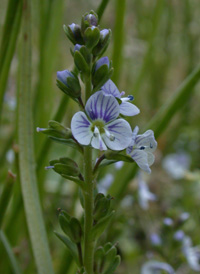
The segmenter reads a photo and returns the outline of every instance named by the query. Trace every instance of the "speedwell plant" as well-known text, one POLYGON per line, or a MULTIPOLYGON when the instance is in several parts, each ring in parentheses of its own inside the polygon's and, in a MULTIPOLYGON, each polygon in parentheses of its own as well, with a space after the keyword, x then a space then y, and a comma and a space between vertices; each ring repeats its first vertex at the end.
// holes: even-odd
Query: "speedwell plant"
POLYGON ((68 26, 64 26, 64 30, 69 40, 74 44, 71 53, 74 59, 75 69, 72 71, 66 70, 57 72, 57 85, 66 95, 71 97, 80 107, 80 111, 76 112, 71 121, 71 128, 66 127, 55 121, 50 121, 48 129, 37 128, 38 131, 48 135, 54 140, 70 146, 79 151, 83 156, 83 169, 81 169, 75 161, 67 157, 62 158, 50 161, 50 166, 46 168, 52 169, 63 177, 76 183, 80 187, 85 220, 81 221, 76 218, 71 216, 66 211, 59 209, 59 223, 65 235, 62 235, 56 232, 57 237, 66 245, 77 264, 78 269, 78 273, 92 274, 95 273, 112 274, 120 263, 120 257, 117 253, 116 246, 108 242, 103 246, 98 246, 97 241, 108 225, 114 213, 111 207, 111 203, 112 197, 97 192, 97 177, 99 169, 104 166, 120 161, 131 162, 136 162, 140 168, 149 173, 151 172, 150 166, 154 163, 154 156, 152 153, 156 148, 157 144, 155 140, 153 131, 149 130, 142 135, 138 135, 139 128, 137 127, 132 131, 131 127, 125 119, 125 116, 135 116, 141 111, 132 103, 133 99, 132 95, 125 97, 125 92, 120 92, 114 83, 110 79, 113 72, 112 64, 108 58, 102 56, 109 44, 111 36, 111 30, 107 29, 101 30, 98 24, 98 15, 92 11, 82 16, 81 26, 73 23, 68 26), (84 83, 84 90, 81 89, 80 80, 84 83), (99 151, 97 158, 96 156, 95 150, 99 151))

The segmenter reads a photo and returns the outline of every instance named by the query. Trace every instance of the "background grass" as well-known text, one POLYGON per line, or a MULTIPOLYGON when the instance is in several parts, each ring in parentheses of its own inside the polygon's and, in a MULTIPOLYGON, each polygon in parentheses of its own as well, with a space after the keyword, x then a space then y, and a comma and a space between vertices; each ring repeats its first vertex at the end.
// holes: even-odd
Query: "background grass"
MULTIPOLYGON (((190 212, 190 218, 182 227, 185 233, 191 237, 195 246, 200 243, 199 230, 200 220, 199 216, 200 164, 200 117, 199 106, 200 92, 199 79, 200 35, 199 31, 200 17, 200 4, 197 0, 155 1, 151 0, 145 1, 129 0, 123 1, 109 0, 101 19, 101 28, 111 28, 113 35, 110 46, 105 54, 112 60, 115 70, 113 77, 119 88, 129 94, 133 94, 135 98, 134 102, 140 109, 140 115, 128 119, 132 127, 138 125, 141 131, 150 127, 156 132, 158 147, 151 175, 143 175, 151 190, 158 198, 156 202, 152 202, 148 210, 141 209, 138 202, 138 181, 134 167, 126 164, 119 171, 113 166, 101 171, 99 179, 105 181, 105 173, 113 175, 113 183, 110 188, 110 194, 114 196, 113 207, 117 207, 116 219, 99 241, 99 245, 107 241, 118 242, 118 251, 122 258, 121 265, 116 273, 140 273, 141 265, 150 258, 161 260, 169 263, 180 273, 193 273, 181 252, 181 245, 174 245, 173 234, 178 227, 171 228, 171 232, 166 232, 163 226, 163 218, 171 217, 177 220, 182 212, 190 212), (163 167, 163 160, 168 154, 185 152, 192 161, 183 179, 174 180, 163 167), (162 239, 162 246, 158 248, 151 244, 150 237, 151 233, 158 233, 162 239)), ((80 23, 81 14, 92 9, 96 11, 102 1, 59 0, 32 1, 31 29, 32 34, 31 49, 32 63, 29 69, 32 78, 30 90, 26 89, 30 94, 30 107, 23 116, 31 114, 33 118, 34 155, 31 164, 37 174, 37 184, 53 265, 56 273, 75 273, 76 268, 67 250, 55 237, 53 231, 59 231, 56 209, 60 207, 79 217, 82 213, 77 187, 71 182, 62 179, 51 171, 43 170, 49 160, 66 155, 81 162, 78 153, 62 145, 53 143, 44 136, 36 133, 36 126, 47 127, 48 120, 55 119, 68 126, 77 108, 74 102, 62 94, 56 86, 56 71, 73 67, 73 60, 68 49, 72 46, 62 30, 62 24, 80 23)), ((32 246, 28 232, 27 219, 24 209, 25 203, 22 198, 22 165, 19 171, 19 145, 23 147, 22 140, 18 140, 18 122, 17 115, 22 82, 27 80, 18 72, 21 64, 20 53, 23 46, 23 30, 21 22, 23 12, 22 1, 2 0, 0 4, 0 84, 0 98, 2 98, 0 137, 0 188, 1 198, 6 183, 8 170, 11 169, 17 176, 9 203, 7 199, 4 203, 8 204, 2 223, 0 251, 0 273, 14 273, 36 273, 36 267, 32 246), (16 9, 11 8, 16 1, 16 9)))

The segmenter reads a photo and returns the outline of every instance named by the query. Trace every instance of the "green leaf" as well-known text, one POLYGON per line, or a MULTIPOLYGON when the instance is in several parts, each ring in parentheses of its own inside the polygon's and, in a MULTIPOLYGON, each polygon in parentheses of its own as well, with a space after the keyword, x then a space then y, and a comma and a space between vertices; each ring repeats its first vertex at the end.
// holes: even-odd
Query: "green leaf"
POLYGON ((55 235, 66 245, 75 261, 76 261, 77 265, 80 266, 79 260, 78 258, 78 254, 76 244, 71 241, 68 237, 64 236, 59 233, 54 231, 55 235))
POLYGON ((75 140, 69 139, 65 139, 53 137, 49 137, 50 139, 54 141, 68 146, 73 148, 77 150, 81 153, 83 153, 83 148, 74 141, 75 140))
POLYGON ((92 237, 94 238, 98 238, 104 231, 108 225, 112 218, 115 212, 116 211, 112 211, 112 212, 100 220, 92 229, 92 237))

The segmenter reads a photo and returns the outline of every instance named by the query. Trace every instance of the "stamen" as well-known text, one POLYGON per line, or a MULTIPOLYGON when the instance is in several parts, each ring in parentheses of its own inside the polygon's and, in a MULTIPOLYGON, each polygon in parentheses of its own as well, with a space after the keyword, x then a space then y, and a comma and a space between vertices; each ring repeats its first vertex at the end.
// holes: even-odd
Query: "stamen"
POLYGON ((38 132, 44 131, 46 129, 37 127, 36 130, 38 132))
POLYGON ((126 95, 125 94, 125 91, 123 91, 119 94, 122 96, 126 95))
POLYGON ((98 135, 100 135, 99 129, 95 126, 93 134, 94 137, 98 137, 98 135))
POLYGON ((140 146, 139 148, 140 150, 144 150, 149 147, 147 146, 140 146))
POLYGON ((131 95, 127 96, 129 97, 120 98, 122 102, 124 102, 133 101, 134 99, 135 98, 131 95))
POLYGON ((46 166, 45 168, 46 170, 51 169, 55 168, 53 167, 55 166, 46 166))
POLYGON ((109 134, 111 133, 106 129, 104 128, 106 135, 111 141, 114 141, 115 140, 115 136, 113 134, 109 134))
POLYGON ((128 95, 129 101, 133 101, 134 100, 134 96, 132 95, 128 95))

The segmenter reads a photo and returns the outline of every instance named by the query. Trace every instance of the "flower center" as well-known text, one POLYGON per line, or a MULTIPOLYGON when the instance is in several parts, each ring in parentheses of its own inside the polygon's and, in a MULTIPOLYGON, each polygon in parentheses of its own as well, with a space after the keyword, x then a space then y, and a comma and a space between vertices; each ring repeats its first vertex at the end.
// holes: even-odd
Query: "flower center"
POLYGON ((94 120, 91 126, 91 131, 93 132, 93 136, 96 137, 100 138, 100 135, 105 134, 106 134, 107 137, 112 141, 116 140, 115 139, 115 136, 108 131, 105 127, 105 123, 103 121, 99 120, 95 120, 95 122, 94 120))

